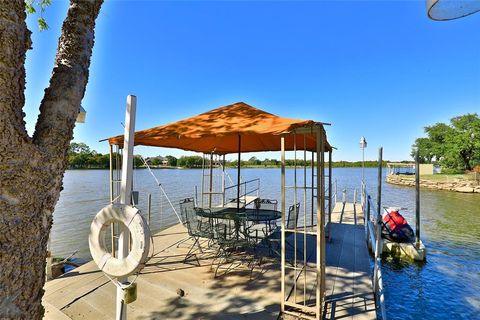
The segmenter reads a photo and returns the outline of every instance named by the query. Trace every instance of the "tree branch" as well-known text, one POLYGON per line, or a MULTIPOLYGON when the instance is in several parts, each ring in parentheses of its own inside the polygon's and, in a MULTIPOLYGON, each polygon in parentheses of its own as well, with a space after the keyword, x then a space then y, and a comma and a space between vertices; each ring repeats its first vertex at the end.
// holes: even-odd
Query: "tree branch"
POLYGON ((68 146, 73 137, 73 130, 75 122, 88 80, 91 53, 94 43, 94 33, 95 21, 104 0, 71 0, 67 16, 63 24, 61 36, 59 40, 55 64, 49 87, 45 90, 45 94, 40 106, 40 113, 33 138, 34 142, 42 152, 50 155, 52 160, 60 167, 64 166, 68 146))
MULTIPOLYGON (((24 65, 26 56, 26 52, 31 46, 30 32, 27 28, 25 21, 26 17, 24 0, 15 0, 10 1, 3 1, 0 7, 0 41, 1 45, 0 58, 0 143, 15 143, 14 140, 21 139, 29 139, 25 127, 23 108, 25 100, 24 94, 25 82, 25 70, 24 65)), ((4 151, 4 146, 0 145, 0 151, 4 151)))

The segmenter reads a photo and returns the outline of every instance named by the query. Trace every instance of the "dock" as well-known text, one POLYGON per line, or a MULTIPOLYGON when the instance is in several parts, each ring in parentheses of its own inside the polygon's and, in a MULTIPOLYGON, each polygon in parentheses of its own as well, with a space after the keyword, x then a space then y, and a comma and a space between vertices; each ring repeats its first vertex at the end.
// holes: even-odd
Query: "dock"
MULTIPOLYGON (((177 247, 178 243, 188 237, 187 231, 182 225, 178 224, 154 235, 154 255, 148 262, 136 281, 138 288, 136 301, 128 305, 128 319, 237 319, 241 313, 243 319, 276 319, 280 309, 280 266, 267 261, 261 267, 255 268, 250 281, 249 270, 246 266, 239 266, 224 276, 214 277, 214 273, 211 269, 212 257, 209 253, 197 254, 198 261, 193 258, 184 263, 184 259, 189 247, 188 242, 177 247), (183 289, 184 295, 179 294, 183 289)), ((46 283, 44 301, 46 308, 46 319, 115 319, 115 300, 116 288, 104 274, 99 270, 94 262, 90 262, 61 277, 46 283), (61 312, 66 318, 54 318, 49 315, 61 312)))
MULTIPOLYGON (((236 266, 227 273, 214 277, 211 252, 199 253, 193 258, 184 263, 184 259, 189 247, 188 241, 178 246, 180 242, 188 236, 186 229, 179 223, 154 235, 154 254, 136 280, 138 287, 138 300, 128 305, 128 319, 277 319, 280 312, 281 293, 280 288, 281 269, 279 259, 265 258, 260 265, 254 267, 251 277, 249 267, 242 265, 236 266)), ((375 304, 372 292, 366 243, 365 239, 361 206, 347 203, 344 207, 341 203, 336 205, 332 218, 331 231, 331 240, 327 241, 326 268, 326 302, 324 308, 324 319, 376 319, 375 304)), ((97 267, 92 261, 59 278, 46 283, 43 302, 46 309, 45 318, 54 320, 83 319, 114 319, 116 287, 97 267)))
POLYGON ((375 300, 372 287, 372 275, 370 269, 368 248, 365 236, 364 213, 360 204, 337 202, 332 213, 330 239, 327 243, 326 267, 326 296, 325 319, 376 319, 375 300))

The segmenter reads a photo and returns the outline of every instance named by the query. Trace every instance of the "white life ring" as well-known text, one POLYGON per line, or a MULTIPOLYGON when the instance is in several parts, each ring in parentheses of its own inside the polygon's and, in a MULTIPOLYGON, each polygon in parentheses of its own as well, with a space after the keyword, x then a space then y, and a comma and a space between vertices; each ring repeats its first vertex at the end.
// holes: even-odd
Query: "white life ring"
POLYGON ((114 277, 124 277, 133 274, 142 269, 149 253, 150 241, 150 232, 149 227, 137 208, 127 205, 112 204, 105 207, 99 211, 92 222, 89 237, 89 243, 90 251, 94 261, 100 269, 107 274, 114 277), (130 233, 131 243, 131 250, 126 258, 120 259, 113 257, 111 253, 107 250, 105 239, 107 229, 111 223, 118 223, 127 228, 130 233))

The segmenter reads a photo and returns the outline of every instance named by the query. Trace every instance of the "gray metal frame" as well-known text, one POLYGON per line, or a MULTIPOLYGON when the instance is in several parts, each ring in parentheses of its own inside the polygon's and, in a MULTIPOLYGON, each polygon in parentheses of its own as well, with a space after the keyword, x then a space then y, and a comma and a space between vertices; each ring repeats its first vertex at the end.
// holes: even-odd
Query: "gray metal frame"
MULTIPOLYGON (((323 306, 325 291, 325 229, 326 211, 330 218, 332 207, 331 200, 331 168, 329 172, 328 189, 329 193, 327 197, 325 188, 325 157, 324 153, 326 142, 326 134, 322 125, 316 125, 312 127, 297 129, 290 133, 284 134, 281 138, 281 206, 282 213, 281 232, 281 292, 282 296, 281 307, 281 313, 305 319, 314 319, 318 320, 322 318, 323 306), (298 201, 297 190, 303 190, 303 225, 295 225, 293 229, 287 229, 285 217, 286 211, 290 204, 286 202, 286 189, 293 189, 294 205, 298 201), (295 156, 294 167, 293 186, 286 186, 285 139, 290 136, 294 138, 294 152, 295 156), (297 175, 297 135, 303 135, 303 183, 298 186, 297 175), (307 136, 314 137, 316 144, 316 150, 312 153, 311 170, 311 185, 307 185, 307 159, 306 140, 307 136), (307 254, 308 238, 315 237, 315 262, 309 261, 307 254), (287 261, 286 237, 287 233, 293 236, 293 261, 287 261), (307 223, 307 214, 310 210, 311 214, 310 224, 307 223), (310 201, 307 201, 309 191, 311 196, 310 201), (328 197, 329 203, 327 208, 325 205, 328 197), (306 286, 314 284, 314 289, 306 286), (314 223, 314 211, 317 215, 314 223), (288 282, 291 277, 293 279, 292 283, 288 282)), ((331 163, 331 153, 328 161, 331 163)))
MULTIPOLYGON (((110 154, 110 171, 109 175, 110 181, 110 204, 119 204, 120 202, 122 175, 122 167, 123 149, 118 145, 110 145, 109 156, 110 154)), ((116 246, 119 236, 119 229, 118 224, 112 223, 110 228, 111 232, 111 239, 112 251, 111 253, 114 258, 116 256, 117 244, 116 246)))

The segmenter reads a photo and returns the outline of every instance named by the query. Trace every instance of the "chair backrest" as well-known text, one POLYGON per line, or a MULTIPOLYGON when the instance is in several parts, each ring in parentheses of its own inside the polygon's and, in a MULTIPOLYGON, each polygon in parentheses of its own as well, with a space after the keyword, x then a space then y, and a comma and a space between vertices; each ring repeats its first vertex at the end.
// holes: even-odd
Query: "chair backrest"
POLYGON ((217 239, 216 239, 219 244, 225 243, 227 241, 231 241, 235 239, 237 234, 238 229, 239 227, 240 231, 244 230, 244 226, 241 222, 241 221, 236 218, 232 219, 225 219, 215 224, 214 227, 216 233, 217 239))
POLYGON ((181 219, 183 224, 186 225, 187 221, 187 211, 192 210, 194 210, 194 199, 192 198, 188 198, 184 199, 179 202, 181 219))
POLYGON ((200 208, 196 208, 194 207, 192 208, 187 210, 186 213, 186 223, 188 231, 191 236, 197 236, 201 235, 201 222, 202 224, 201 218, 197 215, 201 212, 198 211, 204 211, 200 208))
POLYGON ((277 207, 278 201, 273 199, 259 199, 259 201, 255 203, 255 207, 256 205, 257 209, 272 210, 276 211, 277 209, 277 207))
POLYGON ((299 211, 300 207, 300 203, 296 203, 298 204, 292 205, 289 207, 287 219, 286 224, 286 228, 289 229, 293 229, 298 225, 299 211))

